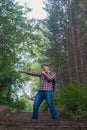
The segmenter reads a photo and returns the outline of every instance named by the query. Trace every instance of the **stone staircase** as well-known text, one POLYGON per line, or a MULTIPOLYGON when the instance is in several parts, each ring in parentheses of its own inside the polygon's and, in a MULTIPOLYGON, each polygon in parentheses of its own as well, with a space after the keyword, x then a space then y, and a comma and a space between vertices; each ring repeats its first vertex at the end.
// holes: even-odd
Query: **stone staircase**
POLYGON ((32 113, 22 112, 15 112, 10 114, 9 114, 3 117, 0 117, 0 130, 87 130, 87 120, 83 119, 85 120, 77 119, 79 120, 69 119, 64 119, 60 118, 57 120, 55 120, 51 119, 50 113, 48 112, 46 112, 40 113, 39 118, 38 120, 33 120, 31 119, 32 113))

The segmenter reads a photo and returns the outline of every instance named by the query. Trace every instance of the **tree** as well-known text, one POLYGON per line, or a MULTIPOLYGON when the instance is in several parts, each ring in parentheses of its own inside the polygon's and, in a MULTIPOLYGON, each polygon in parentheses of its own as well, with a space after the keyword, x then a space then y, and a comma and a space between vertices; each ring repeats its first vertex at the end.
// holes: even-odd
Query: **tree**
POLYGON ((55 2, 52 0, 47 0, 45 3, 45 10, 47 11, 48 15, 48 16, 46 19, 46 20, 45 24, 48 29, 47 34, 45 32, 45 34, 48 38, 50 42, 49 41, 49 45, 46 51, 46 56, 48 57, 49 61, 57 70, 57 76, 60 82, 60 84, 68 84, 72 82, 74 81, 72 80, 77 80, 78 82, 78 87, 81 87, 80 83, 87 83, 87 79, 86 72, 87 74, 86 68, 86 64, 87 64, 85 59, 86 53, 86 38, 85 40, 86 33, 85 29, 87 25, 86 22, 86 7, 84 6, 84 2, 86 5, 86 1, 84 0, 83 2, 78 0, 65 0, 67 1, 60 0, 56 0, 55 2))
POLYGON ((26 7, 19 6, 18 3, 14 3, 14 1, 12 0, 6 1, 8 0, 2 0, 4 1, 0 1, 0 97, 2 97, 0 101, 1 104, 5 102, 5 104, 10 104, 14 99, 18 98, 17 95, 18 97, 17 93, 20 88, 22 88, 24 82, 23 81, 21 76, 17 70, 25 65, 27 60, 31 60, 31 56, 34 60, 36 56, 37 56, 36 51, 37 46, 40 46, 41 42, 40 41, 41 39, 38 33, 39 28, 37 24, 34 19, 29 19, 26 17, 26 13, 28 13, 32 10, 26 7))

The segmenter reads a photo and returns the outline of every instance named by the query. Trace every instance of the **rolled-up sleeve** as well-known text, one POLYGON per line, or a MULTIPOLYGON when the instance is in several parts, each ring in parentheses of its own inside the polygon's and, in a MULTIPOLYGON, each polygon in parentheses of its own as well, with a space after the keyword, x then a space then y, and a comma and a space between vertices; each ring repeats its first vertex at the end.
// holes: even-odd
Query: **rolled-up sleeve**
POLYGON ((48 74, 50 73, 44 73, 44 75, 47 79, 51 81, 55 79, 56 79, 56 74, 54 73, 48 74))

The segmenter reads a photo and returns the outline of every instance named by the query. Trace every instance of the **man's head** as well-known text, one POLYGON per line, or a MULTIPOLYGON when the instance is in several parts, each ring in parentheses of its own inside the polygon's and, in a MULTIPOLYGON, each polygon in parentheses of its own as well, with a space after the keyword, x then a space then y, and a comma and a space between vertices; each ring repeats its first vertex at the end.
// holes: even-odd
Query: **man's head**
POLYGON ((42 66, 42 70, 46 72, 49 72, 49 65, 45 64, 43 65, 42 66))

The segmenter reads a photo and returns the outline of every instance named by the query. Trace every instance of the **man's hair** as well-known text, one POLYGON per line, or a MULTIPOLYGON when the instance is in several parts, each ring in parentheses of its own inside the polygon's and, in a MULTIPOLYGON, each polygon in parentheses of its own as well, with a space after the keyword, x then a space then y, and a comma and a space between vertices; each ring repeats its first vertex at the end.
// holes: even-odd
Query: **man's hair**
POLYGON ((45 66, 49 67, 49 65, 48 64, 44 64, 43 63, 42 68, 45 66))

